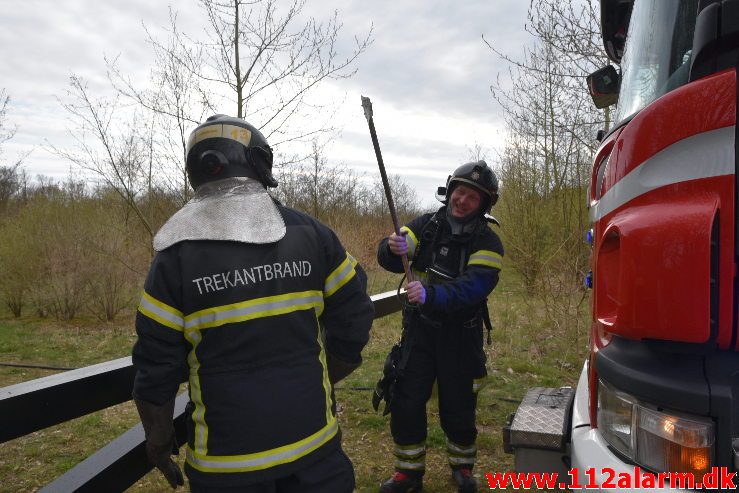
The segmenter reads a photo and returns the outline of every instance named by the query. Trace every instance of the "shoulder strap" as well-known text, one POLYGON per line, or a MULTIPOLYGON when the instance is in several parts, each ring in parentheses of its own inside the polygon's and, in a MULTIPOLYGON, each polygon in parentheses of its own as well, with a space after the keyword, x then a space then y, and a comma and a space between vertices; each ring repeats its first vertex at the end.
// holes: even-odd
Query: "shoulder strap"
MULTIPOLYGON (((492 333, 493 327, 487 303, 488 299, 486 298, 480 303, 480 309, 483 322, 487 332, 487 344, 489 347, 492 343, 492 333)), ((472 239, 473 241, 480 237, 488 227, 488 223, 494 222, 494 224, 498 224, 496 220, 490 221, 486 216, 485 219, 480 221, 480 223, 476 229, 472 239)))
POLYGON ((486 220, 480 220, 467 241, 465 243, 463 249, 463 253, 460 260, 460 272, 462 272, 467 264, 472 253, 471 248, 472 243, 478 239, 488 227, 486 220))
POLYGON ((442 209, 437 210, 421 229, 418 239, 419 243, 411 260, 412 262, 419 258, 422 248, 427 247, 433 244, 439 230, 439 220, 438 216, 442 209))
POLYGON ((489 347, 492 343, 492 335, 491 335, 493 328, 492 322, 490 316, 489 309, 487 303, 487 297, 481 304, 483 322, 487 331, 487 344, 489 347))

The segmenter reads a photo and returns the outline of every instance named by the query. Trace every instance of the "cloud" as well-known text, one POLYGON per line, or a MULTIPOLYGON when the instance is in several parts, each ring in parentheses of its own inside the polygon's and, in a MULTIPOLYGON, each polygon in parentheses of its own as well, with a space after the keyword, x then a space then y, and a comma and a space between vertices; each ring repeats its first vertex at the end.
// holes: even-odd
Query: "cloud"
POLYGON ((399 104, 435 108, 441 113, 453 115, 486 115, 494 108, 488 87, 498 72, 499 65, 495 56, 482 40, 482 35, 498 40, 503 50, 519 51, 527 36, 522 27, 526 14, 527 2, 478 0, 465 2, 431 1, 393 1, 383 0, 378 2, 352 2, 351 12, 341 11, 345 21, 344 29, 356 31, 371 18, 375 23, 375 41, 362 59, 357 76, 348 82, 348 86, 365 92, 386 95, 399 104))
MULTIPOLYGON (((374 42, 357 62, 357 74, 350 79, 332 81, 319 90, 317 97, 332 101, 345 100, 332 121, 344 130, 327 149, 327 158, 375 173, 376 165, 366 125, 359 102, 359 95, 370 96, 375 104, 376 123, 385 159, 392 173, 399 173, 419 189, 419 196, 432 193, 454 167, 469 157, 469 148, 476 143, 493 150, 502 142, 502 116, 489 91, 489 85, 504 68, 480 37, 484 35, 504 52, 519 53, 528 36, 523 29, 528 3, 517 0, 468 0, 462 3, 445 0, 345 0, 337 2, 308 1, 303 15, 326 20, 336 8, 343 26, 338 55, 349 53, 355 39, 374 25, 374 42)), ((146 82, 154 58, 141 24, 143 20, 160 39, 165 39, 170 15, 166 4, 144 0, 108 0, 104 2, 69 0, 43 8, 42 2, 11 0, 0 20, 0 87, 5 87, 12 100, 8 117, 19 129, 15 138, 4 146, 3 160, 36 146, 37 150, 26 160, 29 171, 65 176, 70 166, 37 148, 44 140, 65 146, 68 118, 56 99, 64 95, 71 72, 83 76, 97 97, 110 93, 103 56, 117 57, 122 71, 141 83, 146 82)), ((207 20, 192 0, 173 0, 172 6, 184 31, 198 38, 207 20)))

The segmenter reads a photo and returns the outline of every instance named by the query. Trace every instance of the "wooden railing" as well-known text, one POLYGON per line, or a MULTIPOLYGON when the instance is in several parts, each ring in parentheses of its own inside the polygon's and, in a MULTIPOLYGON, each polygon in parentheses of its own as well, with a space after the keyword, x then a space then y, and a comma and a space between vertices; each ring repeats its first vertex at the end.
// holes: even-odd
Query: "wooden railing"
MULTIPOLYGON (((119 359, 53 375, 6 387, 0 389, 0 414, 2 421, 0 428, 0 443, 4 442, 131 400, 135 371, 129 356, 119 359)), ((146 457, 143 428, 140 423, 118 437, 40 490, 42 492, 123 492, 152 469, 146 457)), ((372 296, 376 319, 399 311, 402 307, 394 291, 372 296)), ((186 442, 185 407, 189 399, 186 392, 177 398, 173 417, 178 444, 186 442)))

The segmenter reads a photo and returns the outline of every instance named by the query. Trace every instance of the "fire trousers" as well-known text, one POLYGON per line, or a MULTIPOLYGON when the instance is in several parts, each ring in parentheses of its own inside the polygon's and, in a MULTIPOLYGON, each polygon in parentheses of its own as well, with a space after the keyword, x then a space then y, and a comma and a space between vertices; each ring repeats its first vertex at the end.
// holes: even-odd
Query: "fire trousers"
POLYGON ((448 325, 427 323, 415 316, 410 322, 406 321, 404 349, 411 351, 404 371, 396 386, 396 391, 391 407, 391 430, 395 445, 395 469, 411 475, 422 475, 425 470, 425 443, 427 432, 426 405, 431 396, 435 380, 437 385, 440 420, 441 426, 447 438, 447 449, 450 466, 454 469, 474 466, 476 451, 476 412, 477 394, 484 382, 486 375, 482 336, 482 321, 477 321, 448 325))

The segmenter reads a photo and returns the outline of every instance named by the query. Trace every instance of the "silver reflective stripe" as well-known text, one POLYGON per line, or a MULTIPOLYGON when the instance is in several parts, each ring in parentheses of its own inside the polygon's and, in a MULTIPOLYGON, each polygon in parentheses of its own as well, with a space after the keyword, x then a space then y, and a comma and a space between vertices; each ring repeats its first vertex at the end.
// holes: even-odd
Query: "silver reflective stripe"
POLYGON ((502 266, 502 257, 499 255, 490 255, 478 252, 471 255, 469 259, 468 264, 474 264, 474 261, 479 261, 485 263, 493 264, 498 267, 502 266))
POLYGON ((630 172, 605 193, 599 202, 590 207, 590 221, 595 222, 634 199, 652 190, 686 181, 735 174, 735 125, 698 134, 684 139, 669 146, 648 159, 630 172))
POLYGON ((324 291, 327 296, 330 296, 354 274, 354 266, 356 261, 347 253, 347 259, 341 264, 346 264, 342 267, 340 266, 341 270, 332 272, 325 284, 324 291))
POLYGON ((188 318, 185 322, 185 329, 203 326, 202 328, 221 325, 227 320, 238 321, 246 319, 255 318, 250 316, 262 313, 266 317, 274 312, 283 313, 283 309, 309 304, 321 307, 323 303, 323 296, 319 294, 316 295, 309 295, 279 299, 269 298, 265 298, 264 302, 231 309, 224 309, 218 308, 196 317, 192 318, 188 318))
POLYGON ((311 437, 295 444, 281 447, 268 451, 240 456, 221 456, 199 457, 188 447, 187 452, 187 461, 197 469, 207 471, 234 471, 245 472, 255 470, 259 470, 294 461, 307 454, 332 438, 338 432, 338 421, 334 419, 330 424, 311 437))
POLYGON ((463 448, 455 444, 448 442, 447 447, 449 451, 459 454, 474 454, 478 451, 476 445, 473 445, 468 448, 463 448))
POLYGON ((425 465, 426 447, 424 443, 414 445, 401 445, 395 444, 394 452, 395 458, 396 456, 395 465, 396 469, 425 470, 425 465))
POLYGON ((399 469, 408 469, 412 470, 423 469, 425 468, 425 464, 423 461, 419 462, 411 462, 401 461, 395 460, 395 467, 399 469))
POLYGON ((396 456, 410 457, 414 457, 425 452, 425 446, 421 446, 416 448, 410 449, 401 449, 396 447, 394 451, 396 456))
POLYGON ((184 324, 184 318, 175 314, 170 311, 164 309, 148 300, 150 296, 145 293, 142 296, 140 303, 140 307, 149 312, 155 316, 154 321, 157 317, 171 323, 174 327, 171 328, 179 328, 180 331, 184 324))

